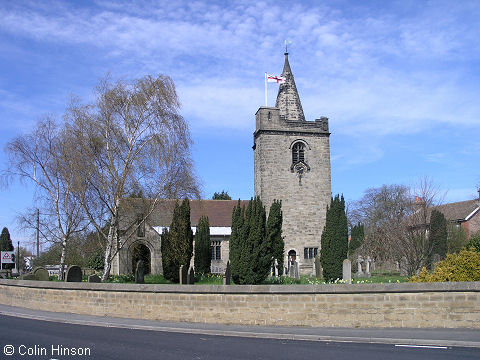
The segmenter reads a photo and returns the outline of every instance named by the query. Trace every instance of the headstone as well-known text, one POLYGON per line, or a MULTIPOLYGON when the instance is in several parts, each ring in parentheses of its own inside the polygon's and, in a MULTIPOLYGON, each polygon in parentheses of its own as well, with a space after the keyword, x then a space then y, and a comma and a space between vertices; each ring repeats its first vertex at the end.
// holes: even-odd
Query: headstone
POLYGON ((179 284, 181 284, 183 285, 188 283, 188 279, 187 281, 188 275, 188 269, 186 266, 182 265, 181 265, 179 269, 179 284))
POLYGON ((49 281, 49 274, 47 270, 43 267, 36 267, 33 271, 34 277, 35 275, 35 280, 42 281, 49 281))
POLYGON ((352 280, 351 267, 351 262, 349 259, 345 259, 343 262, 343 279, 346 283, 351 284, 352 280))
POLYGON ((21 280, 37 280, 37 279, 33 273, 27 273, 29 274, 25 274, 21 276, 21 280))
POLYGON ((227 261, 227 264, 224 279, 224 285, 230 285, 231 281, 231 274, 230 261, 227 261))
POLYGON ((275 278, 278 278, 278 262, 276 258, 274 261, 274 274, 275 278))
POLYGON ((145 283, 144 278, 144 274, 145 270, 144 263, 142 260, 138 260, 136 265, 135 278, 135 283, 139 284, 143 284, 145 283))
POLYGON ((5 279, 7 279, 9 274, 9 271, 5 269, 1 269, 3 270, 0 270, 0 278, 5 279))
POLYGON ((195 275, 194 268, 192 267, 190 267, 188 271, 187 280, 187 284, 192 285, 194 285, 195 281, 195 275))
POLYGON ((72 265, 68 267, 65 278, 65 282, 81 282, 82 280, 82 271, 80 267, 81 266, 74 265, 72 265))
POLYGON ((370 275, 370 265, 371 259, 368 255, 366 261, 366 269, 365 273, 368 275, 370 275))
POLYGON ((363 277, 364 273, 363 275, 362 266, 363 258, 360 256, 358 256, 357 261, 358 266, 357 264, 358 269, 357 272, 357 277, 363 277))
POLYGON ((317 279, 320 279, 322 276, 322 269, 320 260, 320 256, 318 254, 315 258, 315 263, 314 261, 315 269, 315 275, 317 279))
POLYGON ((98 275, 94 274, 93 275, 89 275, 88 278, 88 282, 91 283, 101 283, 101 279, 98 275))
POLYGON ((299 269, 299 265, 297 261, 295 261, 290 264, 289 275, 291 277, 296 279, 300 279, 299 269))
POLYGON ((402 257, 400 261, 399 267, 400 269, 400 275, 403 276, 407 276, 408 274, 408 270, 407 272, 408 266, 408 261, 406 257, 402 257))

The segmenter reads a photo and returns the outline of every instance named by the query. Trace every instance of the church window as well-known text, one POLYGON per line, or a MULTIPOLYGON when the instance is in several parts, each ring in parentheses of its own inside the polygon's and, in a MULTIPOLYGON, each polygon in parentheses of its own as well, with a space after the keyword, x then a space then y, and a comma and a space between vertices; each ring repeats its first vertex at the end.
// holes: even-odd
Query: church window
POLYGON ((211 260, 221 260, 221 242, 219 241, 212 241, 211 244, 211 260))
POLYGON ((300 142, 298 142, 294 144, 292 150, 292 160, 293 164, 295 164, 299 162, 303 162, 305 161, 304 152, 304 144, 300 142))
POLYGON ((304 248, 304 259, 314 259, 318 254, 318 247, 308 247, 304 248))

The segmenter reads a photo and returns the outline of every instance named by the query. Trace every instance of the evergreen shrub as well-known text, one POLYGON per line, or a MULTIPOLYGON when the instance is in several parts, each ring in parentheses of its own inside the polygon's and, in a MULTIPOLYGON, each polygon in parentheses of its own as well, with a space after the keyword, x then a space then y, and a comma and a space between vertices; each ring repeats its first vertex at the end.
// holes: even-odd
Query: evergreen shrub
POLYGON ((452 253, 447 255, 445 259, 439 262, 432 273, 429 273, 424 266, 418 276, 413 276, 409 281, 414 282, 444 282, 467 281, 480 281, 480 253, 475 251, 472 249, 464 249, 457 253, 452 253))

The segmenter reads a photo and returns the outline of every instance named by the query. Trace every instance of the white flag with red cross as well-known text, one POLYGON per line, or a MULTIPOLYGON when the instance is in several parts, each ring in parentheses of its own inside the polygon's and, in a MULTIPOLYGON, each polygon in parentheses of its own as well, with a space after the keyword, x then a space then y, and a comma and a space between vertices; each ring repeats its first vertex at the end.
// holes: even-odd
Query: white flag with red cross
POLYGON ((283 83, 285 82, 285 78, 280 76, 266 74, 267 82, 283 83))

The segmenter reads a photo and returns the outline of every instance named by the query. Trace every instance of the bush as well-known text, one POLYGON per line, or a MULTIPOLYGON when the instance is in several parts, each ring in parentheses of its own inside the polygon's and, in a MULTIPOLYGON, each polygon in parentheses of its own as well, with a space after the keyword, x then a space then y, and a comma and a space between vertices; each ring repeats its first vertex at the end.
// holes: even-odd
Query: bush
POLYGON ((478 232, 478 233, 471 237, 469 242, 467 245, 467 247, 468 249, 473 248, 476 252, 480 252, 480 232, 478 232))
POLYGON ((104 266, 104 250, 100 248, 99 247, 87 260, 87 267, 88 267, 95 270, 103 270, 104 266))
POLYGON ((448 254, 446 258, 438 263, 434 271, 430 274, 424 266, 422 270, 417 276, 413 276, 409 281, 414 282, 439 282, 462 281, 480 281, 480 253, 475 251, 472 249, 468 250, 464 249, 457 253, 448 254))

